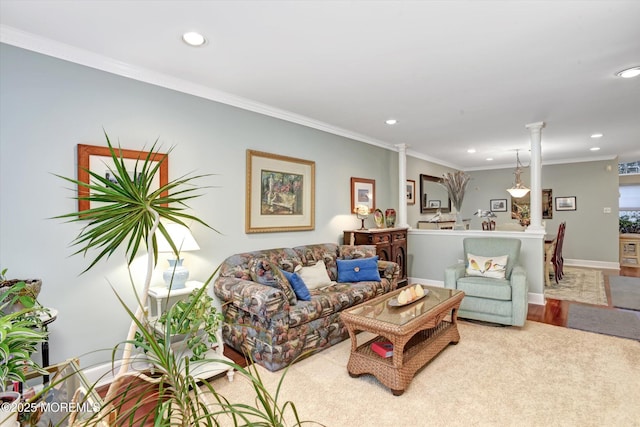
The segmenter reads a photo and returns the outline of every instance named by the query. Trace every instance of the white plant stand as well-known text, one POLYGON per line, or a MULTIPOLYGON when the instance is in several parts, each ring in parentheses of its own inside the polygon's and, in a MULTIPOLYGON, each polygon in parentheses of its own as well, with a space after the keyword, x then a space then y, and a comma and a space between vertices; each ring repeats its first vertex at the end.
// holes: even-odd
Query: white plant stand
MULTIPOLYGON (((212 348, 205 353, 204 360, 200 361, 190 362, 189 367, 190 375, 198 381, 203 381, 225 372, 229 381, 233 381, 235 369, 227 363, 233 363, 232 360, 224 356, 224 343, 222 337, 222 331, 219 329, 216 333, 216 342, 212 348)), ((155 316, 149 316, 149 321, 153 323, 157 333, 163 337, 164 331, 158 322, 154 322, 160 314, 168 308, 169 300, 175 297, 184 298, 196 289, 200 289, 204 284, 198 281, 187 281, 184 289, 169 290, 166 286, 151 287, 149 290, 149 298, 148 302, 149 310, 155 304, 155 316)), ((173 336, 171 345, 175 352, 180 353, 184 356, 190 357, 193 353, 186 346, 181 337, 173 336)), ((213 304, 217 310, 221 310, 221 306, 219 300, 213 295, 213 304)))

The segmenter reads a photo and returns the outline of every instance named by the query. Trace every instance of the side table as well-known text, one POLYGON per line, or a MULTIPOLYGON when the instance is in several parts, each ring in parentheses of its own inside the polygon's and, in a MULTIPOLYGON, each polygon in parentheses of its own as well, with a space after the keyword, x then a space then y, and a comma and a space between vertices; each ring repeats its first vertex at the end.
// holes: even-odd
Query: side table
MULTIPOLYGON (((224 355, 224 345, 221 328, 216 333, 217 346, 206 353, 205 360, 192 362, 190 368, 190 375, 199 380, 204 380, 225 372, 229 381, 233 381, 235 371, 228 363, 233 363, 233 361, 224 355)), ((170 307, 170 300, 176 297, 176 299, 182 299, 194 291, 202 287, 205 283, 198 281, 187 281, 184 288, 170 290, 165 286, 150 287, 149 291, 147 304, 150 311, 155 308, 154 313, 149 313, 149 317, 158 317, 170 307)), ((214 296, 213 304, 217 310, 221 310, 220 301, 214 296)), ((163 335, 164 332, 158 323, 155 328, 159 334, 163 335)))
POLYGON ((175 297, 183 297, 200 288, 205 284, 199 281, 187 281, 184 288, 170 290, 165 286, 154 286, 149 288, 148 299, 147 303, 150 311, 155 305, 155 309, 154 313, 150 313, 150 315, 159 316, 168 308, 169 299, 175 297))

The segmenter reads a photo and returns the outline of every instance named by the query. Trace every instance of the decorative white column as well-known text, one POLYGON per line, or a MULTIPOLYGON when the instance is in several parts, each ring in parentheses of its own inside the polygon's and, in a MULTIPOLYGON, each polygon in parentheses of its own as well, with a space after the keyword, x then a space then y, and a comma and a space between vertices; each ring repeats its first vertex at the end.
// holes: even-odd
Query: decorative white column
POLYGON ((530 201, 530 217, 531 221, 526 230, 528 232, 544 232, 545 228, 542 224, 542 201, 541 168, 541 129, 545 126, 545 122, 537 122, 525 125, 530 132, 530 146, 531 152, 530 175, 531 182, 530 201))
POLYGON ((399 203, 396 227, 409 227, 407 220, 406 180, 406 152, 408 145, 406 144, 398 144, 394 145, 398 148, 398 161, 399 191, 399 197, 398 199, 399 203))

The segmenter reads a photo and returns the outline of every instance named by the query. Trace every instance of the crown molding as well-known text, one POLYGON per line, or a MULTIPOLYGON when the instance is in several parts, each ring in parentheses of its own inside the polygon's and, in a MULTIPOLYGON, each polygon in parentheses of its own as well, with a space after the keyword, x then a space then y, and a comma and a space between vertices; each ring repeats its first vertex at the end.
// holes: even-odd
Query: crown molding
MULTIPOLYGON (((0 23, 0 42, 117 75, 151 84, 257 113, 375 146, 395 152, 400 151, 396 145, 338 127, 298 114, 208 87, 191 83, 185 80, 163 74, 141 67, 136 66, 86 50, 38 36, 0 23)), ((513 165, 496 165, 467 168, 407 149, 407 155, 453 169, 467 171, 500 169, 513 167, 513 165)), ((616 155, 603 157, 570 159, 552 161, 543 161, 542 165, 561 164, 615 159, 616 155)))
POLYGON ((398 151, 393 144, 382 141, 295 113, 221 91, 200 85, 194 84, 185 80, 163 74, 141 67, 136 66, 66 44, 58 42, 0 24, 0 42, 110 73, 166 88, 235 107, 294 123, 325 132, 393 151, 398 151))
POLYGON ((407 155, 416 158, 447 167, 457 170, 463 170, 461 166, 441 160, 442 159, 435 158, 409 149, 406 152, 407 155))

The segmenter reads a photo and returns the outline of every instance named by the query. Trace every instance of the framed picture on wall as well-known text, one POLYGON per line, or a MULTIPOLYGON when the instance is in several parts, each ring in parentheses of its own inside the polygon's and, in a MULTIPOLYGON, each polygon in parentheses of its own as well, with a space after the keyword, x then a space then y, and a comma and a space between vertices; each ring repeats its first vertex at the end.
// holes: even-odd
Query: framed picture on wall
POLYGON ((412 205, 416 203, 415 200, 415 196, 416 184, 415 180, 407 180, 406 189, 406 195, 407 203, 408 205, 412 205))
POLYGON ((542 219, 553 219, 553 206, 552 189, 542 189, 542 219))
POLYGON ((247 150, 247 165, 245 229, 246 233, 313 230, 315 226, 315 162, 291 157, 251 150, 247 150))
POLYGON ((493 212, 507 212, 507 199, 491 199, 490 202, 490 210, 493 212))
POLYGON ((555 207, 556 211, 577 211, 576 196, 570 196, 568 197, 555 197, 555 207))
POLYGON ((375 180, 363 178, 351 177, 351 213, 355 212, 356 206, 363 205, 367 206, 370 212, 374 211, 376 207, 375 200, 375 180))
MULTIPOLYGON (((93 184, 100 185, 96 176, 110 181, 115 182, 114 172, 116 169, 109 147, 78 144, 77 149, 78 171, 77 170, 78 181, 88 184, 93 184)), ((123 161, 128 173, 132 178, 138 164, 138 170, 149 154, 149 152, 117 148, 114 147, 115 152, 123 161)), ((154 168, 159 162, 159 172, 155 177, 152 183, 152 189, 156 189, 168 184, 168 170, 169 158, 167 153, 152 153, 150 159, 154 168)), ((82 211, 97 207, 95 202, 91 202, 84 198, 90 195, 88 187, 78 185, 78 210, 82 211)), ((168 197, 168 192, 164 192, 161 197, 168 197)))

